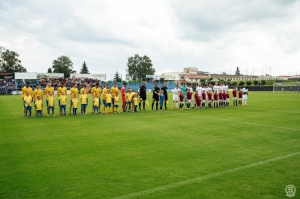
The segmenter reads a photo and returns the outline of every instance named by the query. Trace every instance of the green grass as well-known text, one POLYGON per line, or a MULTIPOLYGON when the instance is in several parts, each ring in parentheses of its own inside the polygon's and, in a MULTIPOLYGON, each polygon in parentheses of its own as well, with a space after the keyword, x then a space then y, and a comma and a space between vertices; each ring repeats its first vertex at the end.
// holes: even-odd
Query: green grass
MULTIPOLYGON (((134 113, 107 115, 89 115, 22 118, 22 104, 20 96, 0 96, 0 198, 112 198, 139 192, 193 179, 244 166, 293 153, 300 152, 300 110, 299 105, 300 93, 256 93, 250 92, 248 106, 227 108, 196 110, 172 110, 159 112, 150 110, 134 113)), ((285 187, 289 184, 294 184, 300 191, 300 154, 273 161, 243 169, 214 176, 160 191, 153 191, 148 194, 138 196, 134 198, 247 198, 286 198, 285 187)), ((300 192, 296 191, 296 198, 300 196, 300 192)), ((91 112, 90 106, 87 113, 91 112)))

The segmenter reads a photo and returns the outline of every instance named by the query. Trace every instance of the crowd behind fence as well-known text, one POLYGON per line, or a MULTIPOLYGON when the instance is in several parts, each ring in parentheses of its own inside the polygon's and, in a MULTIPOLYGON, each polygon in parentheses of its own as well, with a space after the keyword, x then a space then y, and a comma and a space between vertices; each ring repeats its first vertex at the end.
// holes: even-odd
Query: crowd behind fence
MULTIPOLYGON (((0 94, 10 94, 17 93, 13 91, 21 91, 24 86, 25 86, 26 82, 29 82, 31 87, 34 89, 36 84, 40 84, 42 90, 44 90, 47 85, 47 82, 50 82, 56 91, 62 81, 65 85, 69 91, 75 82, 80 90, 84 86, 82 85, 87 85, 87 88, 91 88, 95 86, 98 81, 102 89, 107 83, 111 88, 114 83, 110 81, 106 82, 100 81, 96 79, 92 79, 84 78, 86 79, 76 78, 71 79, 65 78, 49 78, 51 79, 28 80, 6 80, 0 79, 0 94)), ((300 88, 299 84, 291 86, 289 85, 275 85, 277 86, 269 85, 259 85, 247 86, 249 91, 270 92, 295 92, 300 93, 300 88)), ((133 91, 137 91, 142 82, 127 82, 127 88, 131 88, 133 91)), ((177 82, 167 82, 166 85, 169 91, 175 88, 177 82)), ((153 89, 155 82, 151 81, 146 83, 147 89, 153 89)), ((116 84, 120 89, 124 84, 120 82, 116 84)), ((239 89, 240 88, 246 87, 246 85, 241 86, 235 86, 239 89)), ((229 85, 229 89, 233 89, 234 85, 229 85)), ((159 87, 161 87, 162 83, 157 81, 159 87)))

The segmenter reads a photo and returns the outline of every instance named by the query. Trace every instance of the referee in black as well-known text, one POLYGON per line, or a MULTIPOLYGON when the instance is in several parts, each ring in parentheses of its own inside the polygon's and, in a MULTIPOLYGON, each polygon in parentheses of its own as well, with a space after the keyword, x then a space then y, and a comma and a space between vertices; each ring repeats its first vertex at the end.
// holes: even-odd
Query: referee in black
POLYGON ((165 100, 164 98, 165 102, 164 100, 165 110, 167 110, 167 106, 168 96, 168 87, 167 89, 166 85, 164 81, 161 88, 162 91, 163 89, 164 96, 165 100))
POLYGON ((138 92, 140 97, 139 104, 139 110, 141 110, 141 103, 143 100, 143 110, 145 110, 145 103, 147 99, 147 92, 146 92, 147 90, 145 84, 146 84, 145 81, 143 81, 141 86, 139 88, 138 92))
POLYGON ((161 88, 159 88, 157 83, 155 83, 155 85, 153 89, 152 105, 152 109, 153 111, 154 103, 155 101, 156 103, 156 110, 158 110, 159 95, 160 89, 161 88))

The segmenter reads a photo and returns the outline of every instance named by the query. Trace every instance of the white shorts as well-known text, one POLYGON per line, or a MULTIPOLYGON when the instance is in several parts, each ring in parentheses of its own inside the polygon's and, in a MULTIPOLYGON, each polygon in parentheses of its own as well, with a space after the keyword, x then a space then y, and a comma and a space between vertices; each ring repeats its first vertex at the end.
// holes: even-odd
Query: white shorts
POLYGON ((239 100, 242 100, 244 98, 239 98, 239 100))
POLYGON ((226 101, 229 102, 229 98, 228 97, 226 101))
POLYGON ((237 100, 237 97, 233 97, 233 100, 237 100))
POLYGON ((243 99, 246 100, 247 100, 247 95, 243 95, 243 99))
POLYGON ((211 103, 213 101, 209 100, 208 99, 208 103, 211 103))
POLYGON ((187 100, 188 103, 191 103, 191 100, 187 100))
POLYGON ((178 95, 173 95, 173 101, 178 101, 178 95))

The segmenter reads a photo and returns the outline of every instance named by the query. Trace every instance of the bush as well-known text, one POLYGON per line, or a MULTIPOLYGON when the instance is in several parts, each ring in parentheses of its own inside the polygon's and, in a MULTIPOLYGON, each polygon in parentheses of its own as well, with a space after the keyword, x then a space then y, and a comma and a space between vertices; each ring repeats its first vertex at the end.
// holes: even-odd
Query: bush
POLYGON ((261 85, 265 85, 266 83, 266 81, 265 80, 261 80, 261 85))
POLYGON ((254 85, 258 85, 259 82, 256 80, 254 80, 253 83, 254 85))
POLYGON ((245 83, 246 82, 240 81, 239 84, 239 86, 243 86, 245 83))
POLYGON ((237 85, 237 82, 235 81, 234 80, 231 84, 235 86, 237 85))
POLYGON ((251 81, 247 81, 246 84, 247 85, 249 86, 253 83, 251 81))

